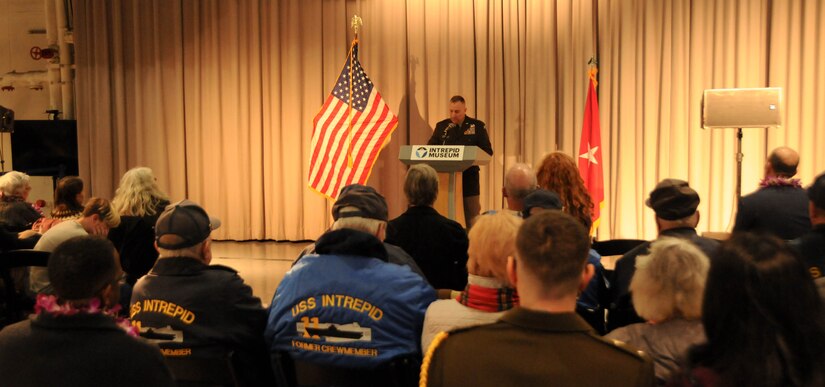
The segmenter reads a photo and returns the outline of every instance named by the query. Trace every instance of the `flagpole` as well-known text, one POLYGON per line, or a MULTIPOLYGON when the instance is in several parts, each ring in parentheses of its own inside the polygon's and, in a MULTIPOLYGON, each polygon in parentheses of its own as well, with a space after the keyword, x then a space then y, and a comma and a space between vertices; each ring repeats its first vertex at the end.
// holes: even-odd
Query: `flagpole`
POLYGON ((349 53, 349 77, 348 75, 349 83, 349 98, 347 112, 347 144, 348 142, 347 151, 347 165, 349 168, 353 168, 352 148, 352 106, 353 100, 352 96, 353 92, 353 75, 354 62, 353 57, 358 54, 353 52, 358 42, 358 32, 363 23, 362 19, 355 14, 351 20, 351 27, 354 32, 354 38, 349 53))

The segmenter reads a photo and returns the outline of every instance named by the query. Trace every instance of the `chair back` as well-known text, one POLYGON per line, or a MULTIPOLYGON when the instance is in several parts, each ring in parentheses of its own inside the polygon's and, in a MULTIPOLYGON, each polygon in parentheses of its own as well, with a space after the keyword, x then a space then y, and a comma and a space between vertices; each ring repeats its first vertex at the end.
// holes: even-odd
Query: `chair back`
POLYGON ((396 358, 374 369, 366 369, 348 368, 323 365, 293 359, 288 352, 281 351, 270 355, 279 387, 336 386, 348 387, 353 386, 410 387, 418 386, 421 361, 418 356, 406 356, 396 358))
POLYGON ((240 385, 236 376, 232 360, 233 352, 229 352, 224 355, 216 357, 201 358, 189 357, 165 357, 165 361, 173 377, 179 386, 228 386, 232 387, 240 385))
POLYGON ((623 255, 634 248, 647 241, 644 240, 629 239, 612 239, 614 240, 597 241, 592 244, 592 248, 598 252, 602 256, 612 256, 623 255))
POLYGON ((5 308, 0 326, 17 322, 25 318, 28 310, 32 309, 33 303, 23 292, 16 291, 21 281, 15 281, 15 277, 13 274, 13 269, 20 268, 24 268, 33 266, 44 267, 48 265, 49 252, 33 250, 34 249, 19 249, 15 250, 11 250, 0 253, 0 275, 4 284, 3 299, 5 308))

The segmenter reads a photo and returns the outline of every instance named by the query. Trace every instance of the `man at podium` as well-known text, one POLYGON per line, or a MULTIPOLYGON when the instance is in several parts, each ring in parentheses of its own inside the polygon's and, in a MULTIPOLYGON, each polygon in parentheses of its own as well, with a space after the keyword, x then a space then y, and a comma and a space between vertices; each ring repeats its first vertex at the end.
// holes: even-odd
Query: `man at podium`
MULTIPOLYGON (((455 95, 450 100, 449 106, 450 118, 437 123, 432 135, 427 145, 453 145, 476 146, 483 150, 492 156, 493 152, 485 123, 479 120, 466 116, 466 106, 465 99, 459 95, 455 95)), ((470 227, 472 219, 480 213, 479 166, 472 166, 464 171, 462 175, 462 183, 465 221, 466 227, 470 227)))

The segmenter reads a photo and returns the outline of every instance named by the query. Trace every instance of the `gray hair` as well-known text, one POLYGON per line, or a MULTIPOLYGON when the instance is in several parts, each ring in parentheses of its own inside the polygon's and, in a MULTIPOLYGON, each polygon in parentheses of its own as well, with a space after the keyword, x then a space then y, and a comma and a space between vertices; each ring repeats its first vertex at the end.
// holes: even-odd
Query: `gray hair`
POLYGON ((676 238, 665 237, 652 242, 650 255, 637 257, 636 271, 631 281, 630 287, 635 309, 641 317, 647 320, 660 322, 674 318, 697 319, 701 317, 703 294, 710 264, 707 256, 697 247, 687 240, 676 238))
MULTIPOLYGON (((386 222, 381 220, 356 216, 352 216, 348 217, 341 217, 333 223, 331 230, 348 229, 356 230, 368 233, 372 235, 376 235, 382 225, 386 225, 386 222)), ((340 208, 339 213, 344 214, 348 212, 357 212, 361 211, 357 207, 351 206, 340 208)))
POLYGON ((536 173, 529 164, 523 163, 518 163, 514 165, 506 172, 504 182, 504 187, 508 194, 515 199, 519 200, 523 200, 527 195, 538 187, 537 178, 536 173))
POLYGON ((404 192, 410 205, 416 206, 423 205, 432 205, 436 200, 438 193, 438 179, 437 172, 430 166, 426 164, 415 164, 410 167, 407 173, 404 185, 404 192))
POLYGON ((28 175, 24 173, 16 171, 10 171, 2 176, 0 179, 0 191, 3 195, 8 197, 15 196, 19 196, 18 191, 29 183, 30 179, 28 175))

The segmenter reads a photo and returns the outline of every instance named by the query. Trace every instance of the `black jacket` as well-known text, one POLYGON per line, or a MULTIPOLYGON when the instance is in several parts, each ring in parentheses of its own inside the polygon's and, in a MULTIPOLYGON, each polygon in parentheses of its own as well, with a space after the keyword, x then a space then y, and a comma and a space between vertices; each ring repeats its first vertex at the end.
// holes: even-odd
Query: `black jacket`
POLYGON ((140 326, 142 336, 157 340, 166 356, 210 357, 230 350, 235 352, 236 359, 246 359, 240 364, 239 376, 245 380, 254 381, 272 376, 259 371, 269 371, 268 358, 262 336, 266 321, 266 313, 259 298, 253 296, 252 290, 233 269, 219 265, 208 265, 197 259, 185 257, 159 258, 151 271, 136 283, 131 297, 130 314, 132 321, 140 326), (172 329, 159 332, 170 336, 152 335, 148 328, 162 329, 167 326, 172 329))
POLYGON ((122 269, 127 273, 127 281, 132 285, 152 268, 159 254, 154 246, 155 233, 154 228, 156 221, 170 201, 163 200, 158 204, 154 215, 138 216, 121 216, 121 225, 109 231, 108 238, 114 244, 120 255, 122 269))
POLYGON ((0 220, 4 223, 7 230, 16 233, 31 229, 34 222, 44 216, 34 208, 32 204, 22 201, 10 201, 0 200, 0 220))
POLYGON ((811 229, 811 223, 808 212, 808 206, 809 200, 805 190, 801 188, 784 186, 768 186, 740 199, 733 232, 747 231, 756 232, 766 232, 777 236, 782 239, 789 240, 796 238, 807 232, 811 229))
POLYGON ((815 279, 825 276, 825 224, 819 224, 810 231, 802 236, 788 243, 803 259, 810 274, 815 279))
MULTIPOLYGON (((645 242, 623 255, 616 263, 611 288, 612 300, 608 314, 607 327, 608 332, 623 326, 645 321, 639 317, 634 308, 629 286, 636 269, 636 260, 638 256, 649 254, 651 242, 645 242)), ((684 227, 662 231, 658 237, 674 237, 691 241, 712 260, 719 245, 718 241, 708 238, 700 237, 693 228, 684 227)))
POLYGON ((467 281, 468 239, 467 234, 460 224, 441 215, 434 208, 427 206, 414 206, 398 217, 390 221, 387 228, 386 242, 400 247, 411 255, 424 274, 429 283, 436 289, 446 289, 463 290, 467 281))
POLYGON ((0 385, 12 386, 174 386, 174 382, 157 347, 137 338, 128 336, 110 317, 100 314, 76 314, 78 315, 56 317, 44 315, 6 327, 0 333, 0 385))

